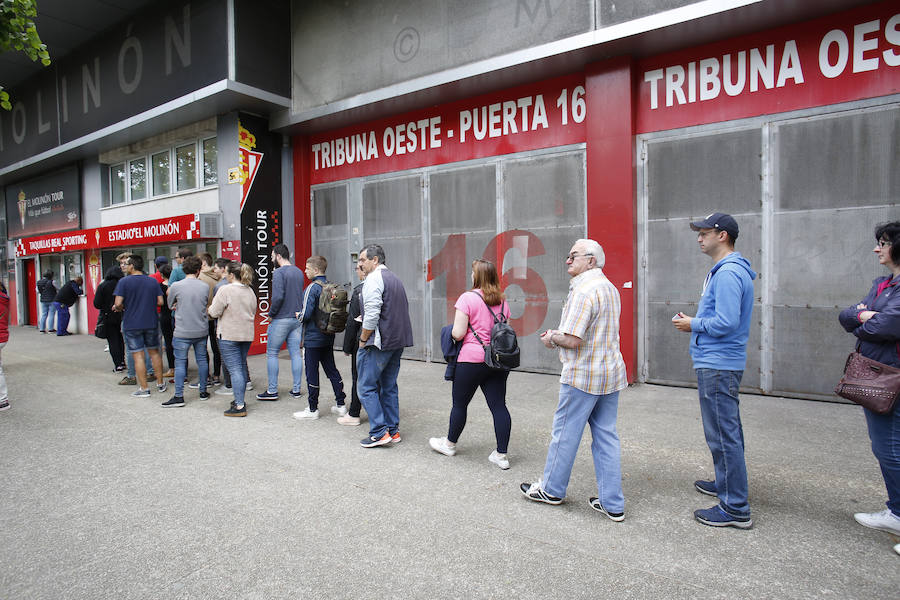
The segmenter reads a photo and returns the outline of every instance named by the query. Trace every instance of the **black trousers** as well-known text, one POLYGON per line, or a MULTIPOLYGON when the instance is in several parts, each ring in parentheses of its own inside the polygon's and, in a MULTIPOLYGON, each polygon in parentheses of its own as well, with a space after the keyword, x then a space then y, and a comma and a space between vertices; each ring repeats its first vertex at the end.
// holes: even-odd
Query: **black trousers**
MULTIPOLYGON (((218 378, 220 376, 222 364, 220 351, 219 350, 216 330, 217 328, 217 320, 210 319, 208 322, 209 339, 212 350, 212 364, 209 370, 210 376, 218 378)), ((207 354, 208 362, 209 360, 209 354, 207 354)))
POLYGON ((159 322, 164 340, 167 360, 168 361, 169 369, 175 369, 175 360, 173 344, 174 322, 174 318, 170 313, 168 314, 161 313, 159 316, 159 322))
POLYGON ((349 410, 349 414, 350 416, 359 418, 361 411, 361 404, 358 395, 357 385, 358 377, 356 353, 351 353, 351 365, 352 379, 351 400, 349 410))
POLYGON ((109 346, 109 353, 114 365, 114 367, 125 366, 125 353, 124 339, 119 326, 114 327, 109 327, 107 331, 107 339, 109 346))
POLYGON ((452 390, 452 406, 447 439, 456 444, 466 424, 468 406, 479 387, 484 394, 488 407, 492 414, 497 445, 497 452, 506 454, 511 430, 511 418, 505 403, 506 388, 508 375, 507 371, 492 370, 483 363, 471 363, 461 362, 457 364, 452 390))

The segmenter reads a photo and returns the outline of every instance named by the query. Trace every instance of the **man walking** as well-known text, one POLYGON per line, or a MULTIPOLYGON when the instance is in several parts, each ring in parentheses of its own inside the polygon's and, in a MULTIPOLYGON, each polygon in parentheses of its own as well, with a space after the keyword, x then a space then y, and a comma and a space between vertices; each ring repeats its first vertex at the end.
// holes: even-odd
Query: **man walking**
POLYGON ((397 382, 403 348, 414 345, 406 291, 400 279, 385 266, 385 252, 379 244, 369 244, 359 254, 358 264, 366 276, 362 291, 362 320, 357 357, 359 397, 369 416, 370 426, 369 436, 361 441, 361 445, 367 448, 400 442, 399 425, 399 394, 397 382))
POLYGON ((601 246, 595 240, 583 239, 575 242, 566 259, 570 281, 569 290, 558 329, 544 332, 540 339, 547 348, 557 348, 562 366, 558 407, 554 415, 550 444, 542 478, 534 483, 521 483, 520 490, 530 500, 556 505, 563 502, 577 452, 586 424, 590 426, 592 437, 591 448, 599 496, 588 498, 591 507, 616 522, 624 521, 624 497, 622 489, 619 439, 616 427, 619 391, 627 386, 625 366, 619 347, 620 294, 602 271, 606 257, 601 246))
POLYGON ((748 341, 754 297, 753 282, 756 276, 747 259, 733 249, 740 230, 737 223, 729 214, 714 213, 702 220, 689 224, 696 233, 700 250, 712 259, 714 265, 704 280, 696 318, 679 313, 673 319, 673 324, 679 331, 691 333, 690 352, 697 377, 700 407, 705 437, 713 458, 715 481, 697 480, 694 485, 698 492, 719 498, 719 505, 694 511, 694 518, 704 525, 748 529, 752 527, 748 497, 748 480, 744 454, 744 442, 739 409, 738 391, 746 361, 746 345, 748 341))
POLYGON ((302 311, 302 294, 304 283, 303 272, 290 262, 290 252, 285 244, 277 244, 272 251, 272 262, 277 266, 272 275, 272 285, 269 315, 271 320, 267 330, 267 388, 264 392, 257 394, 257 399, 263 401, 278 401, 279 351, 286 342, 290 358, 293 382, 290 394, 293 398, 301 397, 303 362, 301 351, 302 337, 302 323, 295 316, 302 311))
MULTIPOLYGON (((160 285, 153 279, 143 273, 143 259, 140 255, 132 254, 124 260, 124 271, 126 276, 119 280, 114 292, 115 297, 114 312, 124 312, 121 328, 129 351, 133 357, 138 387, 131 395, 137 397, 150 397, 150 392, 147 382, 147 368, 143 351, 148 351, 155 373, 162 373, 162 364, 159 349, 159 331, 157 307, 161 306, 163 301, 160 285)), ((157 388, 161 394, 168 389, 164 378, 160 378, 157 388)))
POLYGON ((70 307, 76 303, 78 298, 82 293, 83 278, 79 275, 61 287, 54 301, 58 305, 57 320, 57 336, 63 336, 72 335, 67 331, 70 318, 70 307))
POLYGON ((186 376, 189 349, 193 347, 199 373, 199 396, 202 401, 208 399, 207 384, 208 377, 207 338, 208 334, 207 309, 210 289, 206 283, 198 279, 202 261, 194 255, 185 259, 181 265, 186 278, 171 285, 167 294, 167 306, 174 311, 175 323, 173 342, 175 357, 175 395, 167 401, 162 403, 162 407, 184 407, 183 390, 186 376))

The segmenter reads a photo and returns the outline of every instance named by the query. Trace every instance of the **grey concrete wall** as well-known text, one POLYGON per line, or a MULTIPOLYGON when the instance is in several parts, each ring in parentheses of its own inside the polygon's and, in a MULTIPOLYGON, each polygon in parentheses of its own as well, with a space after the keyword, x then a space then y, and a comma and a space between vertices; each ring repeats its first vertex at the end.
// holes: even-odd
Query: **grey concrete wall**
POLYGON ((299 111, 475 61, 557 40, 592 30, 595 11, 595 0, 457 0, 449 2, 438 0, 398 0, 334 2, 330 0, 294 1, 292 10, 293 110, 299 111))
POLYGON ((228 169, 239 166, 238 123, 237 113, 230 113, 218 116, 217 123, 217 156, 219 205, 223 215, 223 240, 240 240, 241 233, 240 226, 240 184, 228 184, 228 169))
POLYGON ((92 157, 82 162, 82 208, 81 229, 87 229, 101 226, 99 210, 102 204, 104 189, 108 188, 101 179, 108 174, 108 169, 103 169, 96 157, 92 157))
POLYGON ((593 30, 694 3, 699 0, 451 0, 350 0, 343 2, 328 0, 294 0, 292 4, 292 71, 293 111, 298 112, 458 66, 555 41, 593 30))

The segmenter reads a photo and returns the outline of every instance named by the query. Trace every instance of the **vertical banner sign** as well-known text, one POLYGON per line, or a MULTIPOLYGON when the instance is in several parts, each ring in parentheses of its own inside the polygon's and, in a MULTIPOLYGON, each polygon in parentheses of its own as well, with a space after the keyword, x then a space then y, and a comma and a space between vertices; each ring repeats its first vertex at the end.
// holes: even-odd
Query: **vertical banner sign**
POLYGON ((241 213, 241 258, 256 272, 253 287, 257 297, 257 314, 255 322, 255 333, 250 352, 256 354, 265 351, 269 313, 272 273, 273 267, 271 259, 272 247, 282 241, 280 217, 281 205, 281 165, 279 136, 270 133, 266 120, 244 114, 239 114, 239 141, 241 189, 240 207, 241 213))

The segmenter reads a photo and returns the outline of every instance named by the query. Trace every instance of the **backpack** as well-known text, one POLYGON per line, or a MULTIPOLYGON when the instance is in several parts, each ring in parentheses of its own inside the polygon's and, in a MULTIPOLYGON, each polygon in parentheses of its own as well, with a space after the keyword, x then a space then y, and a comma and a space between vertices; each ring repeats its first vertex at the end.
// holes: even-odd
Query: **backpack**
POLYGON ((481 294, 479 294, 492 316, 494 321, 491 331, 490 344, 484 344, 469 322, 469 327, 476 339, 483 347, 485 351, 484 363, 491 369, 507 371, 516 368, 520 365, 520 353, 514 329, 509 325, 507 317, 503 313, 503 303, 498 313, 494 313, 481 294))
POLYGON ((348 307, 349 302, 347 290, 339 284, 327 281, 323 284, 319 281, 315 281, 322 289, 315 311, 315 322, 318 328, 323 334, 330 335, 344 331, 348 318, 348 307))

